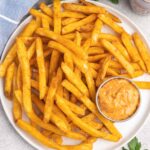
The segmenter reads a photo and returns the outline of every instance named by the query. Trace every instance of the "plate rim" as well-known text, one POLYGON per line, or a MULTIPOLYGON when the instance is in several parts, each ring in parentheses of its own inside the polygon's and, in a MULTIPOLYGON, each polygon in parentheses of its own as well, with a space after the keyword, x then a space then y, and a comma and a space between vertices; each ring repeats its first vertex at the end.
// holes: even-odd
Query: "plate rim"
MULTIPOLYGON (((130 23, 130 27, 132 25, 142 37, 142 38, 148 47, 150 48, 150 44, 147 38, 143 32, 138 26, 138 25, 131 20, 131 19, 115 8, 114 8, 111 6, 98 1, 98 2, 90 0, 85 0, 92 3, 96 5, 100 5, 105 8, 109 11, 113 13, 113 12, 120 15, 122 17, 129 23, 130 23)), ((43 148, 41 149, 41 148, 39 149, 39 146, 34 142, 30 140, 29 139, 29 138, 24 135, 24 131, 22 130, 10 119, 6 109, 5 106, 4 101, 6 100, 2 100, 3 98, 3 90, 0 90, 0 99, 2 106, 2 108, 6 117, 11 125, 15 130, 16 133, 26 142, 32 146, 32 147, 40 150, 43 150, 43 148)), ((20 23, 12 33, 8 39, 1 54, 1 58, 0 61, 1 63, 4 58, 4 57, 7 53, 8 50, 11 45, 10 42, 14 40, 14 36, 18 31, 20 27, 21 29, 24 24, 29 22, 32 18, 32 17, 33 16, 29 15, 20 23)), ((125 145, 138 133, 139 133, 144 126, 148 120, 150 115, 150 109, 146 117, 141 125, 133 134, 130 138, 115 148, 115 149, 119 149, 120 148, 124 145, 125 145)), ((60 3, 66 3, 76 1, 74 0, 67 0, 62 2, 60 3)), ((0 86, 3 79, 1 77, 0 79, 0 86)), ((51 147, 50 149, 52 149, 51 147)))

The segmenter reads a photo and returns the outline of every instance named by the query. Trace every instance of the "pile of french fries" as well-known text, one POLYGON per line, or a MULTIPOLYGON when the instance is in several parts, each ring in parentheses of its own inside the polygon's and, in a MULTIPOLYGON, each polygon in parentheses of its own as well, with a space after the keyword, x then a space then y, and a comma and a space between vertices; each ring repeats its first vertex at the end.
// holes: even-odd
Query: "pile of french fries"
MULTIPOLYGON (((98 111, 95 102, 95 96, 97 88, 103 81, 112 76, 122 76, 130 78, 138 77, 145 73, 150 73, 150 55, 147 48, 137 33, 130 36, 121 25, 121 20, 117 17, 110 13, 103 7, 96 6, 91 3, 81 0, 77 3, 65 3, 61 4, 59 0, 54 0, 53 5, 49 7, 43 3, 40 4, 40 11, 35 9, 31 9, 30 13, 33 17, 20 34, 16 38, 14 43, 9 50, 4 60, 0 65, 0 76, 4 78, 4 90, 5 94, 13 103, 13 111, 14 120, 18 126, 27 132, 41 143, 49 147, 61 150, 88 150, 92 149, 92 145, 98 137, 107 140, 116 142, 122 137, 120 132, 116 128, 113 123, 102 116, 98 111), (63 136, 79 140, 81 140, 81 144, 72 146, 63 145, 63 136), (101 32, 105 26, 113 30, 114 34, 101 32), (29 120, 24 120, 23 113, 27 116, 29 120)), ((140 88, 150 88, 149 82, 135 82, 140 88)))

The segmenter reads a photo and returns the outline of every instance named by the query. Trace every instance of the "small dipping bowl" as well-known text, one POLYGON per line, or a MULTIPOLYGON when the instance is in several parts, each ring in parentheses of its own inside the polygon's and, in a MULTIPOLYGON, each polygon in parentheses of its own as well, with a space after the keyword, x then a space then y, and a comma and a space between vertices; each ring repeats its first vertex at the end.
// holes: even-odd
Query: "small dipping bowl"
POLYGON ((113 122, 121 122, 126 121, 132 118, 137 112, 140 106, 141 100, 141 96, 139 88, 129 79, 124 77, 112 77, 106 80, 101 84, 100 85, 97 90, 96 97, 96 103, 98 110, 100 113, 102 115, 107 119, 113 122), (137 91, 139 95, 139 98, 137 106, 134 112, 129 116, 125 119, 119 120, 112 119, 112 118, 108 116, 102 111, 100 102, 98 101, 100 101, 99 98, 99 94, 100 90, 104 85, 112 80, 116 80, 114 79, 122 79, 127 81, 134 86, 137 91))

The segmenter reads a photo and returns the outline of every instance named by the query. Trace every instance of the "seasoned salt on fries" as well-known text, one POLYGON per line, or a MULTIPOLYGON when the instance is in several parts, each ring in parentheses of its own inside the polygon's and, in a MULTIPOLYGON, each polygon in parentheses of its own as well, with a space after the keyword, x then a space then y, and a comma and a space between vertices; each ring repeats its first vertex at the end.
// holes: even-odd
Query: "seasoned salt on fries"
MULTIPOLYGON (((13 106, 13 115, 15 123, 41 143, 51 148, 62 150, 76 150, 83 149, 92 150, 92 146, 96 139, 99 138, 115 142, 119 141, 122 136, 113 123, 102 116, 98 111, 95 102, 96 89, 104 80, 112 76, 122 76, 130 78, 137 77, 146 73, 150 73, 150 54, 147 47, 138 33, 134 33, 133 35, 129 35, 125 29, 121 25, 121 20, 102 7, 97 6, 84 0, 79 0, 79 4, 69 3, 65 3, 61 4, 60 0, 54 0, 53 5, 50 7, 44 3, 40 3, 40 11, 31 8, 30 13, 33 17, 32 19, 18 36, 0 65, 0 76, 4 78, 4 92, 7 97, 12 100, 13 106), (71 138, 82 141, 79 145, 70 146, 62 145, 62 135, 71 138), (116 34, 108 33, 103 33, 103 26, 107 26, 113 30, 116 34), (22 117, 24 111, 31 122, 24 121, 22 117)), ((142 89, 150 89, 150 82, 146 81, 134 81, 137 86, 142 89)))

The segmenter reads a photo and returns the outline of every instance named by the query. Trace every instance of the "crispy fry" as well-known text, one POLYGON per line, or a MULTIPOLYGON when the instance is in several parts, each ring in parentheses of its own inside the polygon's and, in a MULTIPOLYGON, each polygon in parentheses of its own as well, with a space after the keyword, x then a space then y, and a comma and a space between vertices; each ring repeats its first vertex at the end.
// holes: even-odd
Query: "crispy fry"
POLYGON ((77 30, 74 41, 77 45, 77 46, 81 46, 81 43, 82 39, 81 35, 77 30))
POLYGON ((117 50, 116 47, 115 47, 109 42, 105 40, 102 40, 102 43, 105 48, 113 55, 116 57, 116 58, 120 63, 127 71, 130 75, 132 77, 134 73, 134 69, 130 63, 124 58, 120 52, 120 51, 117 50))
POLYGON ((91 45, 91 39, 89 38, 86 40, 85 41, 82 47, 85 52, 87 53, 88 50, 91 45))
POLYGON ((73 31, 77 28, 91 22, 95 20, 96 19, 96 15, 94 14, 91 15, 79 21, 71 23, 72 24, 66 25, 66 26, 62 28, 62 33, 65 34, 69 33, 73 31))
POLYGON ((18 38, 17 41, 17 53, 21 68, 22 74, 23 90, 23 104, 24 108, 27 113, 28 116, 28 113, 32 112, 32 108, 31 95, 31 89, 30 76, 31 78, 30 68, 29 61, 27 53, 26 48, 22 40, 18 38))
POLYGON ((47 88, 46 85, 46 71, 44 57, 43 53, 43 49, 42 42, 40 38, 37 38, 36 41, 36 57, 38 66, 39 74, 39 85, 40 99, 43 99, 45 96, 47 88))
POLYGON ((90 56, 88 57, 88 61, 91 62, 95 62, 100 60, 108 56, 108 53, 104 53, 106 54, 101 54, 90 56))
POLYGON ((101 68, 98 73, 96 81, 96 86, 98 87, 103 79, 105 78, 107 71, 108 68, 111 60, 111 56, 109 56, 105 58, 103 63, 102 64, 101 68))
POLYGON ((123 33, 121 37, 124 44, 130 56, 133 61, 138 63, 143 71, 146 71, 146 68, 144 63, 141 57, 138 52, 138 51, 134 45, 132 43, 130 37, 131 36, 126 33, 123 33))
POLYGON ((44 3, 42 1, 42 4, 41 2, 39 6, 42 11, 47 15, 51 17, 52 17, 53 13, 50 7, 49 7, 44 3))
POLYGON ((49 38, 53 40, 57 41, 69 49, 73 52, 78 56, 81 58, 85 58, 87 57, 85 53, 81 50, 81 48, 75 45, 76 44, 71 41, 67 39, 66 39, 59 35, 54 33, 54 32, 46 30, 46 29, 39 28, 36 32, 38 34, 49 38))
MULTIPOLYGON (((21 90, 15 90, 14 93, 15 98, 19 103, 22 107, 23 106, 22 101, 22 94, 21 90)), ((17 86, 16 87, 17 89, 17 86)))
POLYGON ((15 63, 13 63, 8 67, 5 78, 5 82, 4 87, 5 94, 9 99, 12 95, 11 96, 12 93, 12 89, 13 85, 12 87, 13 82, 13 78, 15 69, 15 63))
POLYGON ((118 23, 119 23, 123 22, 119 19, 121 18, 119 18, 113 14, 109 12, 106 12, 107 15, 114 21, 118 23))
POLYGON ((93 30, 94 24, 93 23, 89 23, 83 26, 78 27, 76 30, 80 32, 89 32, 93 30))
POLYGON ((74 4, 65 3, 61 5, 63 6, 63 7, 68 10, 80 12, 87 14, 101 13, 105 13, 105 9, 101 7, 93 6, 85 6, 74 4))
POLYGON ((135 84, 141 89, 150 89, 150 82, 144 81, 134 81, 135 84))
POLYGON ((60 0, 55 0, 53 1, 54 13, 54 18, 53 16, 54 20, 54 32, 58 34, 62 33, 61 32, 61 5, 60 0))
POLYGON ((93 29, 91 39, 92 37, 92 43, 97 43, 99 35, 100 31, 101 33, 102 25, 103 25, 100 19, 98 18, 96 21, 93 29))
POLYGON ((52 134, 51 136, 54 142, 55 142, 60 145, 62 145, 63 140, 62 137, 62 136, 56 134, 52 134))
POLYGON ((113 68, 108 68, 107 71, 107 75, 115 76, 119 76, 119 73, 113 68))
POLYGON ((110 41, 114 42, 113 41, 115 42, 118 41, 116 42, 120 41, 119 37, 118 37, 115 35, 107 33, 100 33, 98 37, 100 39, 105 39, 109 41, 110 41))
POLYGON ((120 34, 125 30, 115 22, 108 16, 103 14, 98 15, 98 17, 106 24, 115 31, 120 34))
POLYGON ((27 54, 28 52, 28 59, 30 60, 33 56, 34 55, 36 50, 35 47, 35 42, 33 42, 29 48, 27 54))
POLYGON ((51 17, 50 17, 39 11, 35 9, 31 8, 29 12, 30 12, 30 14, 36 17, 38 17, 46 19, 49 23, 51 25, 52 25, 52 21, 51 17))
POLYGON ((64 63, 62 63, 61 66, 62 69, 65 74, 69 80, 70 81, 84 94, 88 96, 89 94, 88 90, 86 86, 83 82, 70 68, 64 63))
POLYGON ((65 26, 69 24, 80 20, 76 18, 67 18, 62 20, 62 25, 65 26))
POLYGON ((139 33, 134 33, 133 36, 134 41, 137 48, 139 52, 139 53, 141 56, 146 66, 148 73, 150 73, 150 55, 149 51, 147 47, 143 42, 141 38, 138 34, 139 33))
POLYGON ((64 55, 64 61, 73 71, 74 66, 72 56, 70 54, 66 53, 64 55))
POLYGON ((48 90, 48 93, 46 98, 46 102, 44 110, 44 122, 48 123, 51 117, 52 110, 54 103, 54 99, 55 95, 58 85, 60 79, 60 75, 59 77, 57 73, 57 76, 52 79, 50 86, 48 90))
POLYGON ((80 19, 81 18, 85 18, 87 16, 81 13, 69 11, 65 11, 61 13, 61 15, 62 19, 64 17, 76 18, 80 19))

